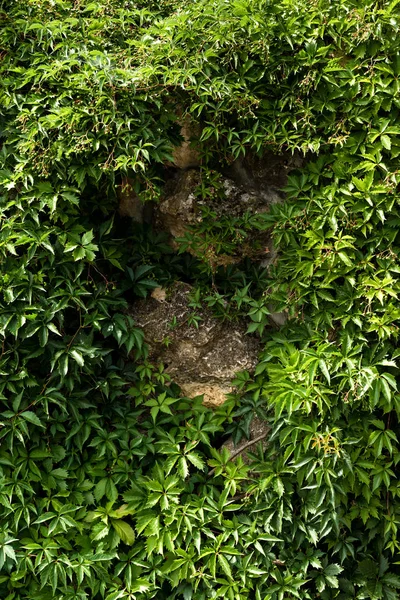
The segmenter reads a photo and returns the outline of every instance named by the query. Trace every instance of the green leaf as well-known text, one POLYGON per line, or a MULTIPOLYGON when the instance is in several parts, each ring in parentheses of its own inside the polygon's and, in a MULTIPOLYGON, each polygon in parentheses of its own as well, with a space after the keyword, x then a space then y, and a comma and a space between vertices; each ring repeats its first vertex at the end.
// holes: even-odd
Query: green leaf
POLYGON ((109 478, 108 477, 106 484, 106 488, 105 492, 108 499, 109 500, 113 502, 117 500, 118 496, 118 491, 116 487, 114 482, 109 478))
POLYGON ((232 572, 228 561, 222 554, 218 554, 218 562, 226 576, 230 579, 233 579, 232 574, 232 572))
POLYGON ((92 241, 94 237, 93 230, 91 230, 87 232, 82 236, 82 245, 85 246, 87 245, 92 241))
POLYGON ((96 500, 96 502, 100 502, 101 498, 102 499, 106 492, 107 478, 102 478, 96 485, 94 489, 94 496, 96 500))
POLYGON ((43 428, 45 427, 41 421, 34 412, 30 411, 23 411, 20 416, 25 420, 32 424, 43 428))
POLYGON ((321 359, 319 361, 319 366, 323 374, 328 382, 329 385, 330 383, 330 376, 328 368, 326 363, 325 360, 321 359))
POLYGON ((58 330, 56 326, 52 323, 48 323, 47 326, 48 329, 52 332, 59 336, 61 336, 61 334, 58 330))
POLYGON ((94 524, 92 531, 91 538, 94 541, 98 541, 102 539, 108 535, 109 531, 109 527, 107 523, 101 522, 94 524))
POLYGON ((51 471, 52 476, 56 477, 57 478, 61 478, 63 479, 68 477, 68 471, 65 471, 67 470, 60 468, 58 468, 51 471))
POLYGON ((178 472, 182 479, 186 479, 188 477, 189 473, 188 465, 186 459, 182 456, 178 461, 178 472))
POLYGON ((135 540, 135 535, 134 531, 130 525, 124 521, 117 519, 111 519, 111 522, 116 532, 123 542, 129 545, 133 545, 135 540))
POLYGON ((382 144, 383 147, 388 150, 391 150, 391 141, 389 136, 387 135, 381 135, 380 140, 382 144))
POLYGON ((144 593, 148 591, 152 586, 151 586, 150 582, 145 579, 141 578, 138 578, 132 583, 130 587, 130 591, 133 593, 144 593))
POLYGON ((206 467, 205 463, 198 453, 194 452, 186 454, 186 457, 195 467, 203 471, 206 467))
POLYGON ((84 365, 84 360, 81 354, 76 350, 71 350, 69 353, 79 365, 79 366, 83 367, 84 365))
POLYGON ((348 257, 346 253, 342 252, 338 252, 338 255, 342 262, 348 266, 352 268, 353 264, 349 257, 348 257))
POLYGON ((121 591, 116 591, 111 593, 106 596, 106 600, 117 600, 124 597, 125 595, 125 590, 119 590, 121 591))
POLYGON ((35 523, 40 523, 45 522, 52 519, 57 516, 56 513, 52 512, 46 512, 41 515, 36 519, 35 523))

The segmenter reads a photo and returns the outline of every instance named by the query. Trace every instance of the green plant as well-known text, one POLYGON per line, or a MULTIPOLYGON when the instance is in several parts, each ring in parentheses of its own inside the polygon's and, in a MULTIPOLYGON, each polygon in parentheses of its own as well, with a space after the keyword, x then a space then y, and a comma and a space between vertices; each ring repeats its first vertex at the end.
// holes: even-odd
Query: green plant
MULTIPOLYGON (((0 257, 0 401, 1 405, 0 494, 0 596, 6 600, 151 600, 197 600, 226 597, 230 600, 347 599, 395 600, 399 592, 399 326, 398 141, 400 50, 398 1, 256 0, 144 3, 3 0, 0 15, 0 257), (125 177, 136 177, 136 193, 157 201, 173 146, 181 143, 179 119, 187 115, 202 123, 201 153, 209 173, 199 195, 219 194, 216 167, 250 151, 302 151, 306 164, 288 178, 285 204, 274 206, 264 226, 270 228, 281 258, 267 273, 246 261, 206 267, 189 256, 174 254, 163 236, 138 226, 126 230, 117 217, 116 189, 125 177), (151 364, 142 334, 128 310, 129 303, 181 275, 197 285, 192 308, 198 309, 202 298, 224 318, 250 314, 250 329, 260 335, 264 346, 255 373, 241 373, 235 380, 237 390, 216 413, 185 397, 160 365, 151 364), (248 436, 252 417, 265 418, 270 428, 268 443, 249 445, 250 464, 222 449, 223 435, 248 436), (288 309, 291 318, 280 332, 266 328, 270 305, 288 309)), ((222 253, 231 252, 257 228, 251 217, 216 220, 209 213, 199 233, 191 232, 190 245, 203 251, 205 239, 222 253)))

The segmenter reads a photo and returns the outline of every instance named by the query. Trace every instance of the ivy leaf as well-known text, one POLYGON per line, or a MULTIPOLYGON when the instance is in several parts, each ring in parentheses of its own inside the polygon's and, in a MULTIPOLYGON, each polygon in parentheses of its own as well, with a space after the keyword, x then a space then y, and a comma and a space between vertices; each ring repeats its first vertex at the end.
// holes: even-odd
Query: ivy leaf
POLYGON ((350 260, 346 253, 342 252, 338 252, 338 255, 342 262, 347 265, 347 266, 352 267, 353 265, 352 261, 350 260))
POLYGON ((186 458, 197 468, 203 471, 206 467, 205 463, 198 453, 196 452, 193 452, 186 454, 186 458))
POLYGON ((391 140, 389 136, 387 135, 381 135, 380 140, 382 144, 383 147, 388 150, 391 150, 391 140))
POLYGON ((282 481, 279 477, 275 477, 273 481, 273 485, 275 492, 279 495, 277 496, 282 497, 284 493, 285 490, 284 485, 282 481))
POLYGON ((56 326, 52 323, 48 323, 47 326, 48 329, 52 332, 59 336, 61 336, 61 334, 58 330, 56 326))
POLYGON ((117 500, 118 496, 118 491, 112 479, 108 478, 106 484, 106 488, 105 492, 107 497, 111 502, 115 502, 117 500))
POLYGON ((330 564, 324 569, 323 573, 325 580, 329 587, 334 588, 338 588, 339 586, 339 582, 337 576, 337 575, 343 571, 343 568, 336 564, 330 564))
POLYGON ((111 593, 106 596, 106 600, 119 600, 119 599, 124 597, 125 595, 125 590, 119 590, 121 591, 116 591, 111 593))
POLYGON ((186 479, 188 477, 189 473, 188 465, 186 459, 182 456, 178 461, 178 472, 182 479, 186 479))
POLYGON ((71 350, 69 354, 71 355, 81 368, 82 367, 84 366, 84 360, 82 355, 76 350, 71 350))
POLYGON ((32 424, 43 428, 45 427, 41 421, 34 412, 30 411, 23 411, 20 416, 27 421, 32 424))
POLYGON ((329 385, 330 383, 330 376, 328 368, 326 363, 325 360, 321 359, 319 361, 319 366, 326 379, 328 382, 329 385))
POLYGON ((141 578, 137 578, 139 579, 135 579, 135 580, 131 586, 131 592, 136 593, 144 593, 148 591, 151 587, 151 586, 150 582, 145 579, 141 578))
POLYGON ((109 527, 106 523, 100 522, 94 525, 92 530, 91 539, 94 541, 98 541, 104 538, 109 532, 109 527))
POLYGON ((222 554, 218 554, 218 561, 223 571, 227 577, 231 580, 233 579, 232 574, 232 572, 228 561, 222 554))
POLYGON ((87 232, 82 236, 82 245, 85 246, 87 245, 92 241, 94 237, 93 230, 91 230, 87 232))
POLYGON ((129 545, 133 545, 135 540, 135 535, 134 531, 130 525, 124 521, 119 519, 111 519, 111 522, 116 532, 123 542, 129 545))
POLYGON ((94 496, 96 500, 96 502, 100 502, 101 498, 102 499, 106 492, 107 478, 102 478, 96 485, 94 489, 94 496))

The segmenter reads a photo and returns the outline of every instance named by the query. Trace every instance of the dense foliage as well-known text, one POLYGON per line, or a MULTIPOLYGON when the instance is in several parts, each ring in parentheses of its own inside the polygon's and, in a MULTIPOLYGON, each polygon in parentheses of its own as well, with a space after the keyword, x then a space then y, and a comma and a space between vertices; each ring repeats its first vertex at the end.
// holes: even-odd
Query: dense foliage
MULTIPOLYGON (((400 542, 398 336, 400 318, 399 293, 400 15, 399 0, 223 0, 146 2, 47 0, 3 0, 0 11, 0 219, 1 448, 0 453, 0 596, 6 600, 228 599, 281 600, 296 598, 395 600, 398 596, 400 542), (248 263, 215 271, 185 254, 175 254, 160 234, 119 223, 116 192, 124 176, 133 176, 144 200, 157 199, 173 146, 180 142, 178 120, 184 112, 201 123, 204 181, 220 165, 250 151, 302 151, 306 165, 288 179, 286 203, 275 206, 268 219, 281 254, 277 267, 265 272, 248 263), (237 393, 216 413, 184 398, 159 365, 150 364, 142 333, 126 310, 132 300, 178 278, 190 279, 203 299, 225 318, 249 314, 250 331, 262 337, 264 348, 255 374, 238 374, 237 393), (217 450, 224 435, 245 436, 254 415, 268 420, 271 430, 267 445, 253 446, 250 466, 217 450), (267 326, 270 307, 287 308, 292 318, 279 333, 267 326)), ((232 242, 231 231, 244 223, 214 224, 211 218, 206 238, 232 242)))

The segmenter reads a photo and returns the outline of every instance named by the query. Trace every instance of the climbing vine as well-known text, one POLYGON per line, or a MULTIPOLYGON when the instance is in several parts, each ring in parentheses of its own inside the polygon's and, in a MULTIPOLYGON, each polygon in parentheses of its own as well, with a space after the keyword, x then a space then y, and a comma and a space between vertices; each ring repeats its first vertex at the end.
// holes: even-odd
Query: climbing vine
MULTIPOLYGON (((144 2, 48 0, 4 0, 0 5, 0 439, 0 596, 6 600, 146 600, 227 598, 231 600, 344 599, 396 600, 399 592, 399 354, 399 107, 400 45, 398 0, 233 0, 144 2), (128 176, 144 201, 158 201, 175 146, 181 143, 179 123, 186 115, 200 126, 201 167, 208 175, 242 156, 269 151, 301 153, 304 165, 288 177, 285 203, 274 205, 262 226, 270 229, 279 252, 279 261, 266 272, 248 263, 211 268, 195 257, 174 252, 162 234, 120 220, 116 194, 128 176), (261 336, 263 347, 255 373, 239 373, 226 404, 215 412, 184 396, 162 367, 151 363, 143 333, 127 310, 130 302, 183 276, 199 289, 197 300, 208 303, 222 318, 248 317, 250 334, 261 336), (254 416, 268 422, 268 438, 246 446, 252 460, 218 449, 228 434, 237 442, 248 435, 254 416), (274 309, 288 311, 288 323, 279 331, 271 328, 268 314, 274 309)), ((228 219, 216 224, 211 217, 189 241, 201 250, 204 239, 220 252, 237 252, 235 232, 245 224, 228 219)), ((244 236, 260 223, 247 221, 244 236)))

